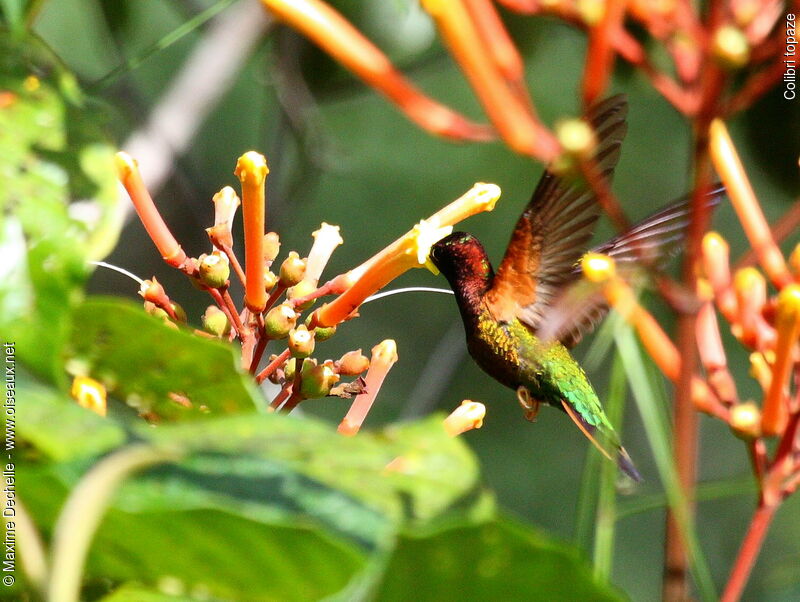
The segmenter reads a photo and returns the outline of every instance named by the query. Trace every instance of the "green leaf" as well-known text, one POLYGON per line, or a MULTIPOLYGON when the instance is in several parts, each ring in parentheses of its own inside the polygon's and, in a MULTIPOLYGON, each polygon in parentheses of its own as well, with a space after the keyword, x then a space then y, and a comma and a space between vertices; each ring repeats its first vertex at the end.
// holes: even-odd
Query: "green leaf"
POLYGON ((70 334, 65 350, 71 372, 90 376, 104 383, 110 392, 142 413, 148 413, 163 419, 172 420, 207 417, 213 414, 252 411, 263 403, 251 376, 238 368, 233 345, 199 337, 185 330, 174 330, 129 301, 109 298, 91 298, 76 308, 72 316, 74 328, 70 334))
POLYGON ((59 353, 68 329, 68 311, 80 298, 82 288, 91 270, 87 260, 100 258, 110 251, 116 241, 122 216, 118 208, 112 149, 99 125, 102 112, 81 95, 75 79, 40 41, 30 34, 12 35, 0 32, 0 88, 4 96, 0 108, 0 233, 0 248, 5 262, 0 271, 0 329, 8 339, 17 342, 19 359, 38 374, 65 386, 59 353))
POLYGON ((500 518, 482 524, 453 526, 432 534, 422 535, 406 534, 401 537, 384 570, 382 579, 375 586, 375 599, 380 600, 545 600, 549 602, 583 600, 622 600, 617 592, 596 582, 587 563, 580 560, 572 548, 556 543, 534 530, 507 519, 500 518))
POLYGON ((22 442, 29 444, 53 460, 61 461, 75 458, 95 456, 114 448, 125 442, 127 436, 123 428, 113 421, 105 419, 89 410, 79 407, 75 401, 58 391, 33 382, 30 377, 18 374, 17 387, 17 398, 25 402, 16 404, 16 433, 18 445, 22 442))
MULTIPOLYGON (((108 595, 102 598, 102 602, 193 602, 207 598, 207 592, 200 590, 197 592, 198 596, 185 595, 181 593, 167 593, 144 587, 138 584, 132 583, 127 583, 118 588, 108 595)), ((183 584, 177 580, 165 579, 162 588, 172 591, 179 591, 183 589, 183 584)))

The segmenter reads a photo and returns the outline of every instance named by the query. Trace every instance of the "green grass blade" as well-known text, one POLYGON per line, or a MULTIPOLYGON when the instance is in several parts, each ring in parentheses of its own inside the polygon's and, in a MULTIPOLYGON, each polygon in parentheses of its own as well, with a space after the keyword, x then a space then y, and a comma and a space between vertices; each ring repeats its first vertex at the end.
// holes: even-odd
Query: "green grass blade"
POLYGON ((156 53, 167 48, 203 25, 229 6, 236 0, 220 0, 207 9, 188 20, 184 23, 135 55, 127 59, 89 86, 90 92, 96 92, 104 88, 120 76, 134 70, 156 53))
POLYGON ((680 485, 672 454, 669 422, 664 418, 666 401, 648 376, 648 371, 638 343, 630 328, 622 327, 615 332, 616 340, 635 399, 644 424, 645 430, 668 501, 686 545, 691 571, 702 599, 710 602, 718 599, 707 563, 699 544, 694 527, 687 499, 680 485))
MULTIPOLYGON (((597 507, 593 557, 596 576, 603 581, 608 581, 611 576, 613 562, 615 535, 615 527, 617 518, 616 509, 616 483, 618 472, 616 464, 608 461, 603 461, 600 467, 599 489, 597 507)), ((626 391, 626 378, 625 369, 619 355, 615 354, 612 365, 609 387, 605 405, 606 413, 609 420, 621 436, 621 426, 625 403, 626 391)))

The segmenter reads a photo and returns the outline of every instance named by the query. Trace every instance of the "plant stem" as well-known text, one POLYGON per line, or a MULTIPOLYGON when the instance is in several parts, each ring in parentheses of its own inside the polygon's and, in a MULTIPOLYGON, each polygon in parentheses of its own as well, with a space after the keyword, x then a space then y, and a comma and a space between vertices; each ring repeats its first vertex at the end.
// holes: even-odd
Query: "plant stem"
POLYGON ((720 602, 736 602, 740 598, 756 560, 769 527, 779 504, 764 504, 763 499, 753 516, 732 570, 720 602))

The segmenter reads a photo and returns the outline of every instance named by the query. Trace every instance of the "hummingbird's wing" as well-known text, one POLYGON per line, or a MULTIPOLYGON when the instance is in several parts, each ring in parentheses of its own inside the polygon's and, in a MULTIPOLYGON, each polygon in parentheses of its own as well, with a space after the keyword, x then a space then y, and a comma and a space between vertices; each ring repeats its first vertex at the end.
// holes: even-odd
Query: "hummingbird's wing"
MULTIPOLYGON (((691 197, 686 196, 670 204, 634 225, 629 230, 594 248, 589 252, 606 254, 614 258, 617 273, 630 282, 640 282, 643 278, 643 266, 658 270, 663 269, 670 258, 678 254, 683 247, 690 221, 691 197)), ((604 318, 609 310, 599 286, 583 279, 580 266, 575 264, 571 269, 568 281, 547 313, 536 334, 544 340, 558 339, 568 347, 574 346, 604 318)), ((705 197, 705 206, 712 209, 718 205, 725 192, 725 187, 717 183, 705 197)))
MULTIPOLYGON (((528 205, 517 222, 504 257, 493 280, 492 287, 486 294, 485 298, 495 318, 507 322, 518 317, 535 329, 538 325, 544 312, 563 285, 571 278, 572 268, 587 247, 600 212, 594 193, 582 182, 561 178, 548 169, 541 178, 528 205)), ((627 130, 626 119, 628 106, 625 96, 618 95, 601 102, 590 109, 586 117, 598 137, 594 159, 603 178, 609 180, 619 159, 621 144, 627 130)))

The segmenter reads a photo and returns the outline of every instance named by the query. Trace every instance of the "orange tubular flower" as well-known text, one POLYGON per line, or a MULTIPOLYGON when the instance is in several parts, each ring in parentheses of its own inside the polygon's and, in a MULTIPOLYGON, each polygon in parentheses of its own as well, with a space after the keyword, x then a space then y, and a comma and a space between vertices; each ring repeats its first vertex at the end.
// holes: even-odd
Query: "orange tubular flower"
POLYGON ((444 427, 449 436, 456 436, 470 430, 477 429, 482 427, 486 412, 485 404, 469 400, 464 400, 461 405, 452 412, 444 421, 444 427))
POLYGON ((347 318, 368 297, 409 269, 428 266, 428 254, 432 245, 451 232, 454 223, 481 211, 491 211, 500 195, 500 188, 493 184, 477 183, 470 191, 429 218, 420 222, 414 228, 358 267, 332 281, 347 288, 339 297, 322 307, 313 314, 312 327, 327 327, 336 325, 347 318))
POLYGON ((119 179, 127 191, 142 222, 148 234, 153 241, 165 262, 174 267, 180 268, 186 260, 187 256, 175 239, 156 208, 152 198, 143 183, 137 162, 125 152, 118 152, 115 157, 115 162, 119 179))
POLYGON ((610 0, 603 5, 603 14, 599 22, 589 29, 589 42, 583 81, 583 92, 584 106, 589 107, 601 96, 607 85, 613 69, 614 59, 614 52, 613 39, 621 28, 625 16, 626 6, 626 0, 610 0))
POLYGON ((715 167, 723 182, 745 232, 758 258, 760 264, 775 286, 780 289, 793 281, 782 255, 772 236, 767 222, 725 125, 721 120, 715 118, 710 127, 710 151, 715 167))
POLYGON ((445 41, 464 72, 487 114, 503 139, 514 151, 549 162, 558 155, 559 147, 555 137, 537 120, 533 114, 511 89, 493 60, 491 53, 485 44, 462 0, 422 0, 422 6, 434 18, 445 41))
POLYGON ((245 305, 253 312, 260 313, 266 306, 266 293, 264 283, 265 264, 264 259, 264 233, 266 204, 265 195, 265 181, 269 170, 264 156, 251 150, 240 157, 234 173, 241 180, 245 246, 245 272, 246 276, 245 305))
POLYGON ((718 307, 723 316, 731 323, 735 323, 737 318, 737 301, 731 286, 731 279, 729 263, 729 247, 726 241, 716 232, 708 232, 704 237, 702 243, 702 262, 704 273, 710 284, 718 307))
POLYGON ((800 331, 800 285, 792 284, 783 289, 778 297, 778 304, 776 316, 776 327, 778 336, 770 386, 764 404, 762 420, 762 430, 764 434, 769 436, 782 434, 787 425, 789 409, 788 404, 788 397, 785 392, 787 380, 794 361, 793 354, 800 331))
POLYGON ((357 395, 350 409, 338 427, 340 433, 347 436, 353 436, 358 432, 375 399, 386 376, 391 368, 398 360, 396 344, 394 340, 388 339, 373 347, 370 365, 365 378, 366 384, 366 393, 357 395))
POLYGON ((764 278, 757 269, 750 267, 738 270, 734 277, 734 287, 737 299, 738 311, 737 319, 732 329, 735 335, 747 346, 753 348, 760 347, 759 343, 765 336, 764 332, 767 326, 761 314, 767 299, 766 282, 764 278))
POLYGON ((386 56, 339 13, 322 0, 260 0, 265 8, 310 39, 357 76, 389 98, 413 121, 423 128, 435 134, 459 140, 487 141, 493 138, 493 130, 488 126, 474 123, 456 112, 424 95, 397 71, 386 56))

